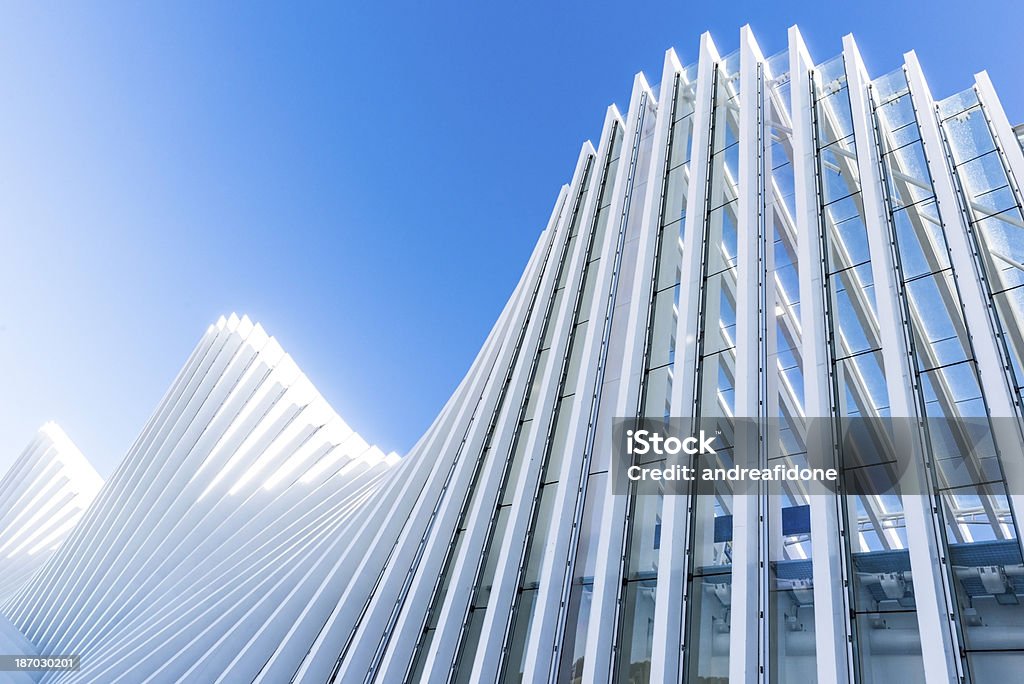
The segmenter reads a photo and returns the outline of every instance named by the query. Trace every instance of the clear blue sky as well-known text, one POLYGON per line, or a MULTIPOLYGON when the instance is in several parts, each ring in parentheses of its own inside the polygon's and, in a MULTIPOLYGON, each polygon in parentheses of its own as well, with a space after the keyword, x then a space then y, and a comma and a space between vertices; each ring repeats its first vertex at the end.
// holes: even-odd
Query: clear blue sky
POLYGON ((659 80, 664 50, 674 45, 685 63, 695 59, 700 32, 710 30, 723 54, 737 47, 740 25, 750 22, 766 55, 785 48, 787 26, 800 24, 816 62, 840 53, 842 34, 854 31, 873 76, 896 69, 904 51, 916 48, 937 97, 967 88, 974 72, 987 67, 1014 123, 1024 119, 1020 34, 1024 13, 1014 2, 818 2, 803 3, 464 3, 347 3, 349 7, 251 8, 241 3, 64 4, 5 4, 0 13, 0 442, 0 466, 7 466, 44 420, 57 419, 104 476, 112 472, 206 327, 224 312, 246 312, 277 337, 343 417, 370 441, 403 453, 423 432, 464 373, 518 277, 583 140, 597 136, 606 105, 625 102, 636 70, 659 80))

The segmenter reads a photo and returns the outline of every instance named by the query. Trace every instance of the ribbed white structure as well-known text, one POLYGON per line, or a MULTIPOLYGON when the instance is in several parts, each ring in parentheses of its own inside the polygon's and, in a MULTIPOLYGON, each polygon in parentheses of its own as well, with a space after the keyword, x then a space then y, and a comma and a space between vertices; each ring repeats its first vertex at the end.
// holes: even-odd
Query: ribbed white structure
MULTIPOLYGON (((242 659, 256 666, 267 656, 266 634, 286 630, 296 621, 311 598, 306 586, 329 564, 330 548, 349 539, 365 502, 377 496, 383 477, 398 460, 368 444, 339 418, 275 340, 247 319, 233 316, 210 327, 135 444, 65 545, 3 611, 41 653, 79 654, 87 667, 64 676, 75 681, 212 681, 216 674, 229 671, 233 660, 242 659)), ((43 681, 61 681, 54 673, 43 681)))
POLYGON ((1024 570, 1017 520, 1024 511, 1024 437, 1019 424, 1024 383, 1024 153, 985 73, 965 92, 935 102, 913 52, 894 72, 872 79, 850 35, 838 56, 816 64, 794 26, 787 51, 765 58, 748 27, 740 32, 740 49, 723 57, 705 33, 695 63, 685 67, 670 49, 658 88, 638 73, 626 112, 609 106, 598 145, 584 144, 521 279, 461 384, 421 440, 400 460, 371 448, 338 419, 272 338, 246 319, 224 319, 208 331, 131 451, 66 543, 2 610, 43 655, 80 654, 81 672, 46 674, 42 682, 589 682, 976 684, 1015 682, 1024 668, 1024 570), (800 483, 742 494, 729 483, 675 493, 656 480, 613 487, 613 419, 670 416, 697 420, 723 435, 735 434, 736 417, 776 420, 757 440, 736 442, 760 463, 799 464, 812 449, 834 456, 846 483, 858 478, 832 443, 815 443, 807 421, 889 416, 911 419, 916 439, 901 445, 922 488, 913 492, 812 495, 800 483), (958 418, 988 423, 1001 416, 1009 427, 973 444, 958 418), (948 434, 921 427, 935 417, 949 420, 948 434))
MULTIPOLYGON (((37 655, 37 650, 6 618, 0 615, 0 653, 8 655, 30 656, 37 655)), ((0 672, 0 680, 6 684, 31 684, 39 679, 39 673, 23 671, 0 672)))
POLYGON ((53 553, 70 533, 101 488, 103 481, 79 450, 58 425, 51 422, 41 427, 34 438, 0 482, 0 604, 10 598, 53 553))

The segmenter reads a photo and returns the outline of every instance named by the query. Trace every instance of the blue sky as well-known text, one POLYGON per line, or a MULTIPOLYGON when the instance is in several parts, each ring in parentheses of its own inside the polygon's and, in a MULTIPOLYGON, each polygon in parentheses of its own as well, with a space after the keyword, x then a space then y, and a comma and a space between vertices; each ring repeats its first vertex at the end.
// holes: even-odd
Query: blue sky
POLYGON ((596 137, 608 103, 626 104, 634 72, 644 70, 656 82, 666 47, 675 46, 685 64, 695 58, 700 32, 710 30, 723 54, 737 47, 740 26, 750 22, 766 55, 786 48, 786 27, 799 23, 817 63, 839 53, 843 33, 854 32, 873 76, 896 69, 904 51, 916 48, 936 97, 969 87, 973 73, 988 68, 1013 123, 1024 120, 1019 33, 1024 13, 1014 2, 963 3, 819 2, 803 3, 500 3, 360 3, 252 8, 240 3, 92 3, 92 7, 26 3, 0 9, 0 289, 0 467, 14 459, 44 420, 57 419, 104 476, 112 473, 207 325, 229 311, 246 312, 278 338, 341 415, 370 441, 403 453, 425 429, 463 375, 517 279, 584 139, 596 137))

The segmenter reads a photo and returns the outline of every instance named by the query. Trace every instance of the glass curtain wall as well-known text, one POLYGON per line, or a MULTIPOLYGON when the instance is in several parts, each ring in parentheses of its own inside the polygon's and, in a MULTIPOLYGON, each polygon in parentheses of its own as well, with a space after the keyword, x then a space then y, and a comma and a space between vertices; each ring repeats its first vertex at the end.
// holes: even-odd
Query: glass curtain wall
MULTIPOLYGON (((840 56, 820 65, 812 75, 818 182, 825 275, 827 321, 833 377, 833 411, 839 419, 890 416, 879 330, 851 107, 844 58, 840 56)), ((850 602, 855 640, 855 673, 859 682, 891 682, 894 674, 911 682, 923 679, 923 665, 901 496, 896 493, 842 496, 845 519, 847 563, 851 570, 850 602)), ((852 464, 859 460, 841 452, 837 455, 844 482, 855 482, 866 474, 852 464)))
MULTIPOLYGON (((806 424, 804 412, 797 247, 798 231, 793 218, 796 214, 793 160, 789 51, 765 60, 763 113, 764 123, 763 161, 766 229, 772 239, 766 255, 767 287, 766 325, 767 389, 769 444, 769 465, 806 466, 806 424)), ((800 482, 774 483, 769 487, 768 512, 769 669, 771 682, 816 682, 813 587, 808 489, 800 482)))
MULTIPOLYGON (((706 200, 701 225, 704 251, 698 319, 696 400, 692 416, 709 435, 721 430, 718 453, 693 456, 692 467, 732 467, 733 417, 735 404, 735 353, 739 154, 739 53, 734 53, 720 60, 714 72, 711 144, 706 200)), ((731 592, 731 540, 732 484, 724 482, 696 483, 693 488, 689 530, 689 570, 684 595, 688 597, 684 627, 684 668, 688 682, 725 682, 728 675, 731 592)))
MULTIPOLYGON (((694 84, 689 76, 696 71, 689 67, 675 78, 670 114, 671 120, 668 138, 664 185, 662 191, 647 331, 645 338, 643 372, 638 415, 660 419, 668 417, 675 344, 675 330, 678 313, 682 232, 685 221, 685 199, 688 185, 694 94, 694 84)), ((659 482, 648 481, 631 485, 628 504, 623 583, 619 597, 619 615, 613 657, 613 670, 621 681, 649 682, 653 642, 653 628, 657 579, 657 559, 660 548, 661 514, 664 494, 659 482)))
MULTIPOLYGON (((541 380, 547 369, 554 363, 563 370, 559 378, 564 380, 566 362, 569 358, 569 349, 554 349, 553 342, 557 322, 554 318, 565 298, 582 295, 582 289, 573 289, 570 263, 574 254, 581 250, 584 255, 584 279, 588 257, 593 248, 595 236, 602 228, 600 210, 592 220, 583 214, 590 188, 585 188, 559 263, 556 284, 548 302, 540 341, 536 353, 536 362, 530 372, 530 381, 519 412, 519 428, 510 446, 489 527, 488 538, 478 562, 473 591, 454 666, 455 682, 473 682, 472 665, 480 640, 483 621, 488 606, 500 551, 507 542, 507 525, 518 480, 523 474, 522 467, 531 459, 527 449, 542 400, 540 393, 541 380)), ((609 193, 617 167, 622 133, 618 123, 611 126, 609 145, 600 168, 600 180, 597 188, 599 205, 609 193)), ((559 383, 554 390, 560 394, 564 388, 559 383)), ((532 600, 532 593, 523 600, 532 600)), ((602 224, 608 225, 606 216, 602 224)))
MULTIPOLYGON (((434 589, 423 632, 416 646, 406 681, 420 681, 431 641, 438 628, 438 618, 450 584, 466 528, 469 509, 478 474, 484 461, 491 452, 491 441, 504 397, 504 389, 499 401, 495 407, 471 485, 466 491, 461 508, 457 528, 449 544, 442 570, 434 589)), ((529 383, 520 408, 516 433, 506 464, 505 481, 511 463, 522 463, 526 457, 523 453, 532 424, 532 410, 536 404, 535 390, 538 383, 538 369, 542 368, 547 359, 553 327, 551 319, 557 297, 553 296, 545 304, 542 339, 538 349, 533 350, 529 383)), ((584 173, 573 204, 567 236, 561 244, 553 247, 548 259, 554 258, 556 283, 564 289, 565 281, 568 276, 568 261, 578 240, 579 227, 589 188, 594 159, 591 155, 586 161, 584 173)), ((465 650, 465 643, 473 644, 472 654, 479 639, 490 583, 484 592, 474 591, 474 596, 460 634, 460 656, 465 650)), ((503 529, 508 516, 508 501, 501 494, 502 504, 497 507, 490 523, 490 538, 503 529)), ((469 681, 471 668, 458 668, 461 658, 457 657, 454 666, 457 681, 469 681)), ((532 315, 541 283, 538 279, 529 311, 532 315)), ((517 343, 517 353, 524 340, 526 329, 524 325, 517 343)), ((506 388, 511 379, 512 365, 505 383, 506 388)), ((480 561, 485 561, 487 554, 483 554, 480 561)))
POLYGON ((563 460, 574 456, 566 453, 567 434, 571 428, 570 419, 576 401, 585 399, 589 392, 580 397, 575 393, 581 365, 585 339, 590 329, 603 321, 591 321, 589 317, 596 290, 599 263, 602 258, 601 250, 609 227, 617 228, 611 206, 616 174, 631 171, 636 163, 636 148, 631 140, 630 156, 620 163, 624 132, 617 125, 607 171, 601 186, 591 242, 587 248, 582 279, 576 295, 568 344, 559 375, 560 379, 548 434, 543 444, 543 458, 538 480, 532 484, 532 517, 526 540, 525 550, 519 566, 517 592, 513 603, 502 667, 502 681, 521 682, 526 656, 525 647, 530 630, 539 584, 540 566, 548 534, 563 460), (620 169, 627 162, 628 168, 620 169))
POLYGON ((1024 328, 1024 215, 1019 188, 1009 173, 1003 152, 993 134, 988 118, 975 90, 971 88, 939 102, 937 109, 949 163, 953 167, 966 207, 973 239, 976 243, 984 277, 997 315, 999 330, 1009 355, 1015 388, 1019 396, 1024 396, 1024 328))
MULTIPOLYGON (((936 487, 940 495, 952 585, 960 619, 957 623, 968 674, 974 684, 1004 680, 1007 669, 1024 667, 1024 635, 1019 628, 1024 618, 1018 594, 1024 594, 1024 575, 1017 528, 1009 506, 1006 483, 1001 464, 1003 458, 1017 458, 1019 454, 999 454, 992 440, 984 391, 978 378, 969 334, 955 343, 940 336, 932 351, 918 354, 918 365, 930 363, 933 367, 921 370, 925 404, 928 417, 964 417, 968 424, 929 421, 936 469, 936 487)), ((994 226, 1015 212, 1019 223, 1020 209, 982 108, 972 90, 944 101, 939 107, 947 147, 969 209, 968 216, 976 239, 991 240, 994 226)), ((1003 291, 991 296, 997 316, 1016 315, 1002 305, 1013 301, 1012 289, 1003 289, 1020 269, 1004 262, 996 267, 1007 246, 990 243, 983 253, 981 268, 987 270, 987 284, 1003 291)), ((939 302, 929 287, 928 297, 914 303, 929 330, 948 323, 939 313, 939 302)), ((920 188, 929 177, 902 163, 890 176, 920 188)), ((882 95, 906 88, 899 71, 886 79, 882 95)), ((1003 322, 996 320, 1008 349, 1014 345, 1003 322)), ((1021 228, 1003 224, 1012 240, 1021 228)), ((1021 375, 1011 368, 1014 379, 1021 375)))
MULTIPOLYGON (((557 667, 557 681, 581 682, 588 636, 588 625, 593 597, 593 587, 600 518, 606 494, 610 448, 610 433, 601 434, 600 428, 593 428, 595 435, 588 437, 585 458, 589 471, 583 475, 578 503, 583 508, 577 512, 579 535, 575 541, 575 551, 569 551, 573 556, 567 594, 567 605, 557 667)), ((646 101, 640 109, 641 119, 638 123, 638 137, 634 150, 637 159, 633 167, 634 178, 628 182, 627 198, 642 197, 646 190, 649 156, 653 151, 651 142, 657 117, 646 101)), ((641 212, 630 203, 623 210, 629 218, 620 231, 619 251, 634 251, 639 235, 641 212)), ((595 397, 599 417, 613 415, 619 379, 607 380, 598 377, 600 391, 595 397)), ((681 101, 680 84, 677 77, 670 111, 675 112, 681 101)), ((670 158, 673 147, 672 137, 683 137, 684 126, 674 126, 668 143, 670 158)), ((616 336, 608 329, 606 343, 610 345, 616 336)), ((608 303, 617 309, 621 304, 616 300, 608 303)), ((616 318, 614 322, 619 326, 626 321, 616 318)), ((623 276, 619 272, 612 281, 616 282, 623 276)), ((692 110, 692 95, 689 106, 692 110)), ((680 266, 676 263, 676 274, 680 266)))

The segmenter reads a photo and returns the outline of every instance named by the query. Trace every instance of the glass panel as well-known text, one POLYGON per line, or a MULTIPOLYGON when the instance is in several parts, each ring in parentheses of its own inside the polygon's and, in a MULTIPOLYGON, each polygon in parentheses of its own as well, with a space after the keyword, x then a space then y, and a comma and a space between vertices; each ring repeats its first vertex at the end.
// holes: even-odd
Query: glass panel
POLYGON ((709 276, 734 267, 736 263, 737 247, 737 217, 738 201, 734 201, 710 212, 708 222, 708 235, 706 272, 709 276))
MULTIPOLYGON (((827 95, 818 101, 819 140, 821 144, 828 144, 848 137, 853 135, 852 113, 848 91, 845 86, 845 74, 843 78, 843 85, 839 90, 827 95)), ((823 86, 826 91, 837 82, 834 81, 823 86)))
POLYGON ((455 663, 457 669, 455 673, 454 681, 458 684, 470 684, 475 681, 472 664, 480 640, 485 614, 485 609, 470 609, 467 621, 466 633, 463 638, 463 644, 455 663))
POLYGON ((689 160, 692 141, 692 115, 688 114, 674 123, 671 130, 671 139, 672 145, 669 156, 668 169, 675 169, 689 160))
POLYGON ((676 309, 679 289, 676 287, 659 292, 655 297, 654 306, 654 317, 650 345, 651 349, 648 364, 650 368, 658 368, 671 363, 673 359, 674 341, 676 322, 676 309))
MULTIPOLYGON (((446 569, 439 585, 438 595, 432 603, 427 620, 427 627, 433 629, 438 626, 441 612, 439 608, 443 605, 451 586, 451 578, 454 573, 455 563, 451 561, 446 569)), ((463 530, 458 530, 452 542, 453 551, 451 555, 451 559, 457 559, 464 545, 465 537, 463 530)), ((426 651, 421 650, 417 654, 417 658, 425 661, 426 651)))
POLYGON ((667 365, 650 371, 647 375, 642 413, 644 417, 659 418, 669 417, 670 412, 670 395, 672 383, 672 365, 667 365))
POLYGON ((680 282, 681 268, 682 236, 680 232, 682 228, 682 220, 663 227, 661 234, 661 244, 659 254, 658 273, 655 288, 657 292, 676 285, 680 282))
POLYGON ((547 539, 552 524, 555 501, 557 497, 558 485, 556 483, 542 486, 533 524, 528 561, 522 582, 522 586, 528 589, 536 588, 539 582, 541 566, 547 539))
POLYGON ((816 81, 820 86, 820 91, 822 95, 826 95, 830 93, 835 92, 846 85, 846 75, 844 57, 840 54, 823 63, 817 67, 818 77, 816 81))
POLYGON ((503 506, 499 508, 494 526, 493 535, 485 553, 483 571, 479 578, 474 597, 473 605, 478 608, 482 608, 487 605, 494 580, 500 549, 504 547, 506 543, 505 537, 510 510, 510 506, 503 506))
POLYGON ((701 390, 700 399, 702 411, 715 412, 710 415, 732 415, 735 407, 734 378, 734 362, 733 355, 729 350, 709 356, 704 356, 700 370, 701 390))
POLYGON ((924 274, 928 274, 949 268, 949 254, 937 208, 934 200, 912 206, 894 212, 893 217, 903 277, 908 280, 924 274))
MULTIPOLYGON (((664 213, 663 220, 666 224, 672 222, 680 220, 685 216, 685 209, 688 172, 688 167, 681 166, 668 172, 667 181, 666 196, 664 204, 664 213)), ((676 229, 677 234, 681 231, 681 227, 676 229)))
POLYGON ((507 505, 513 502, 517 485, 523 469, 530 459, 527 449, 530 435, 533 429, 533 420, 526 420, 522 425, 511 458, 510 471, 500 501, 500 505, 507 505))
POLYGON ((561 682, 582 683, 585 658, 586 634, 593 601, 593 584, 573 584, 571 591, 567 613, 566 639, 563 644, 562 657, 560 661, 557 681, 561 682))
POLYGON ((921 277, 906 284, 908 302, 911 310, 915 335, 915 358, 918 369, 922 371, 963 361, 970 356, 969 343, 952 274, 946 272, 939 274, 921 277))
POLYGON ((979 104, 979 101, 975 90, 972 88, 938 102, 938 106, 939 116, 943 119, 953 116, 979 104))
MULTIPOLYGON (((533 609, 536 599, 537 590, 533 589, 526 589, 520 592, 518 608, 514 622, 512 637, 510 642, 505 673, 502 680, 512 682, 521 682, 526 663, 526 642, 532 623, 533 609)), ((468 669, 472 669, 470 661, 468 669)))
POLYGON ((829 273, 839 271, 867 262, 869 258, 869 247, 866 228, 861 216, 861 195, 859 193, 826 207, 826 216, 831 227, 830 238, 827 242, 829 259, 829 273))
MULTIPOLYGON (((1014 210, 995 216, 986 217, 977 222, 976 229, 989 251, 984 256, 990 276, 995 278, 991 288, 996 291, 1018 286, 1024 282, 1024 224, 1018 211, 1014 210)), ((1017 323, 1004 320, 1004 325, 1017 323)))
POLYGON ((894 132, 916 122, 916 117, 912 100, 909 92, 904 92, 904 94, 879 105, 875 110, 883 126, 884 137, 888 137, 894 132))
POLYGON ((829 204, 859 191, 859 176, 857 168, 856 154, 853 144, 853 139, 849 138, 825 147, 821 151, 821 183, 823 203, 829 204))
POLYGON ((973 198, 994 189, 1005 187, 1008 183, 1007 177, 997 151, 992 151, 962 164, 958 168, 958 174, 966 192, 973 198))
MULTIPOLYGON (((817 682, 814 636, 814 615, 812 569, 809 554, 809 533, 784 537, 785 515, 793 508, 781 510, 780 523, 769 542, 784 555, 774 557, 769 564, 769 604, 771 620, 769 641, 774 665, 771 682, 817 682), (802 536, 804 541, 797 541, 802 536)), ((772 505, 779 506, 782 500, 773 497, 772 505)))
POLYGON ((560 395, 573 394, 576 390, 580 374, 582 360, 585 348, 585 339, 586 329, 589 324, 586 321, 577 325, 573 334, 573 339, 570 346, 568 367, 566 371, 566 376, 562 385, 560 395))
MULTIPOLYGON (((597 273, 598 269, 594 266, 600 259, 593 259, 587 266, 584 277, 583 292, 579 306, 579 310, 577 316, 577 320, 581 325, 588 321, 591 315, 597 288, 597 273)), ((606 292, 602 292, 601 300, 605 299, 606 292)))
POLYGON ((622 626, 617 681, 626 682, 650 682, 650 670, 653 647, 653 629, 656 587, 656 580, 639 580, 628 582, 624 591, 621 622, 622 626))
POLYGON ((886 154, 886 173, 890 198, 894 209, 913 204, 934 196, 922 142, 917 141, 886 154))
POLYGON ((656 578, 658 563, 658 553, 660 546, 661 520, 661 511, 663 503, 663 488, 661 483, 647 480, 637 485, 634 506, 627 564, 627 580, 656 578))
POLYGON ((593 596, 593 586, 600 525, 601 505, 607 498, 607 473, 589 476, 579 539, 574 565, 574 569, 559 667, 559 681, 572 681, 582 676, 583 662, 589 630, 588 623, 593 596))
POLYGON ((987 216, 996 214, 1016 208, 1017 203, 1011 188, 1008 185, 977 194, 971 202, 971 207, 975 216, 980 219, 987 216))
POLYGON ((739 148, 737 144, 715 154, 711 162, 711 180, 708 193, 708 206, 715 208, 719 207, 726 203, 737 199, 736 185, 738 181, 738 154, 739 148))
POLYGON ((1024 375, 1024 365, 1021 361, 1021 353, 1024 348, 1024 336, 1022 336, 1021 323, 1024 319, 1024 290, 1016 289, 994 295, 993 300, 997 312, 1003 323, 1003 339, 1009 352, 1014 370, 1014 377, 1019 388, 1024 375))
POLYGON ((994 141, 990 132, 982 109, 978 107, 953 116, 946 120, 944 124, 950 149, 955 163, 959 164, 995 149, 994 141))
POLYGON ((893 100, 908 92, 907 80, 902 67, 894 71, 873 81, 872 83, 878 102, 885 103, 893 100))
POLYGON ((688 682, 727 682, 729 663, 729 617, 731 598, 731 573, 694 577, 690 588, 692 605, 690 618, 691 626, 685 646, 685 654, 688 659, 688 682))
POLYGON ((709 277, 707 281, 705 295, 705 325, 702 352, 707 355, 735 347, 736 323, 735 298, 735 278, 729 271, 709 277))
POLYGON ((883 357, 881 352, 869 352, 835 362, 837 381, 839 388, 839 417, 872 416, 886 415, 888 410, 888 397, 884 374, 883 357))
POLYGON ((544 469, 543 482, 548 483, 555 482, 560 479, 563 466, 567 458, 581 458, 581 453, 570 455, 567 451, 567 444, 569 435, 574 425, 571 419, 575 405, 577 395, 570 395, 560 400, 556 425, 549 451, 548 459, 544 469))
MULTIPOLYGON (((524 414, 528 419, 534 416, 541 395, 540 388, 547 366, 550 361, 550 349, 545 349, 538 354, 536 368, 529 387, 528 388, 528 396, 526 408, 524 414)), ((551 330, 555 326, 548 326, 551 330)))
POLYGON ((832 321, 838 336, 833 340, 837 357, 841 358, 878 348, 877 323, 874 313, 874 292, 870 262, 856 267, 844 270, 829 277, 832 306, 832 321))
POLYGON ((930 417, 985 417, 985 413, 979 384, 975 373, 973 360, 935 369, 921 375, 924 386, 924 397, 926 404, 926 411, 930 417))

